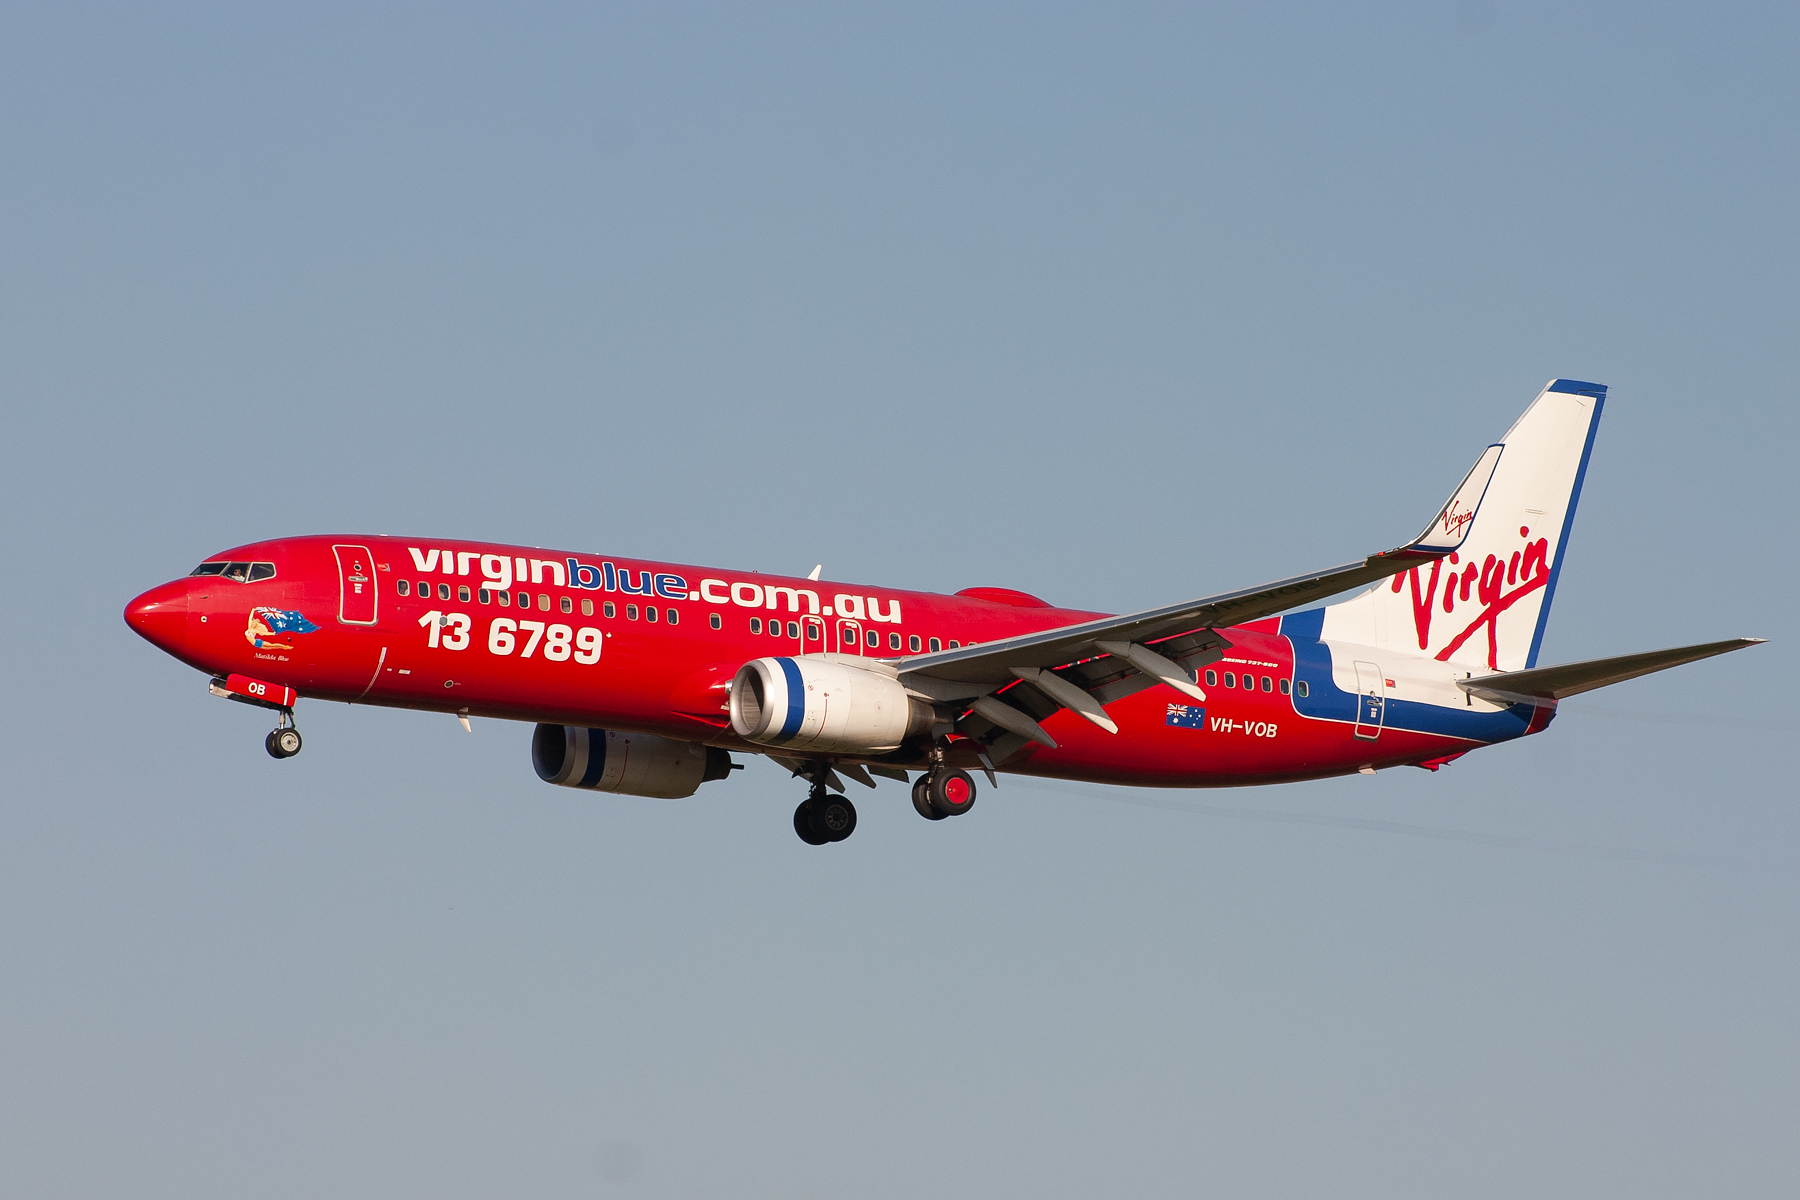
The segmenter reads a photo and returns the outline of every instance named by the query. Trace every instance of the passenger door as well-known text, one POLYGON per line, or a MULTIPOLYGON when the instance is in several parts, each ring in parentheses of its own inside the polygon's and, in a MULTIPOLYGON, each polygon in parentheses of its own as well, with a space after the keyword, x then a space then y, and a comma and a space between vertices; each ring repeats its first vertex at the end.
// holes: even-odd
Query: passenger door
POLYGON ((1357 661, 1355 665, 1358 693, 1358 706, 1354 732, 1356 737, 1371 740, 1379 738, 1385 715, 1385 679, 1380 667, 1373 663, 1357 661))
POLYGON ((371 554, 367 548, 359 545, 334 545, 333 550, 337 560, 340 585, 340 606, 338 618, 341 623, 371 625, 376 624, 378 603, 376 574, 371 554))

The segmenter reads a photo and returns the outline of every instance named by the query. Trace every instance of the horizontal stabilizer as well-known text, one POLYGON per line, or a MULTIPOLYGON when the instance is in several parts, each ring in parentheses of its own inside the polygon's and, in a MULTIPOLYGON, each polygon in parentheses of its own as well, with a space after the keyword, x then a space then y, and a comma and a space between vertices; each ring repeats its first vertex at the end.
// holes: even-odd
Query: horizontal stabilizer
POLYGON ((1766 639, 1739 638, 1711 643, 1641 653, 1584 662, 1510 672, 1457 681, 1459 687, 1482 698, 1504 703, 1550 699, 1559 700, 1659 671, 1758 644, 1766 639))

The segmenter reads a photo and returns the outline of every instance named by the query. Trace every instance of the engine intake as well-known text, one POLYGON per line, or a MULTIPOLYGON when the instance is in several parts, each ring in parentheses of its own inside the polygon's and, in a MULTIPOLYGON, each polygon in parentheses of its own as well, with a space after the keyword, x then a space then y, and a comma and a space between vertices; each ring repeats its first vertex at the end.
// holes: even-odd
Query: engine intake
POLYGON ((908 737, 929 733, 937 717, 930 702, 908 693, 893 668, 876 661, 837 655, 766 657, 747 662, 734 677, 729 695, 732 730, 747 740, 761 744, 825 752, 881 753, 897 749, 908 737))
POLYGON ((622 794, 671 799, 691 796, 703 782, 725 778, 733 768, 729 753, 719 748, 654 735, 545 724, 536 725, 531 748, 533 768, 543 781, 557 785, 622 794))

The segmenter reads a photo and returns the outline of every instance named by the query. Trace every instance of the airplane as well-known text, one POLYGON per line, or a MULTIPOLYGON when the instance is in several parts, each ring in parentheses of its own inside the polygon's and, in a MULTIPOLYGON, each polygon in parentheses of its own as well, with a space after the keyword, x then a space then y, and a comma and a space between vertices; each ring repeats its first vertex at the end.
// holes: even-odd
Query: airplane
POLYGON ((644 797, 681 798, 741 767, 732 754, 763 754, 808 784, 793 827, 810 846, 843 841, 857 826, 845 779, 873 788, 877 776, 907 784, 917 813, 934 822, 972 810, 978 769, 992 787, 1004 773, 1123 785, 1190 788, 1271 784, 1413 766, 1436 771, 1474 749, 1544 731, 1564 698, 1761 642, 1752 637, 1547 667, 1537 662, 1607 388, 1556 378, 1479 459, 1418 537, 1389 551, 1263 585, 1118 616, 1058 607, 1011 588, 973 587, 946 595, 756 573, 469 541, 360 535, 287 537, 229 549, 129 602, 123 617, 137 634, 208 676, 211 693, 277 713, 265 747, 278 760, 301 750, 294 705, 302 698, 433 711, 535 723, 529 750, 535 773, 548 784, 644 797), (1355 597, 1306 609, 1301 606, 1363 587, 1355 597))

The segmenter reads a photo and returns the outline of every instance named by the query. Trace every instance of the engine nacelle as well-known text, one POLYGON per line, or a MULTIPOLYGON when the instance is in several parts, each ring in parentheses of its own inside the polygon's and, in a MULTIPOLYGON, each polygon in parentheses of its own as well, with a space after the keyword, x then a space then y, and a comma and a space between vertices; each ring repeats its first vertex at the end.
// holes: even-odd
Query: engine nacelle
POLYGON ((746 740, 771 746, 825 752, 880 753, 897 749, 907 737, 929 733, 936 719, 930 702, 908 694, 893 668, 876 661, 837 655, 753 659, 738 670, 730 689, 730 717, 733 730, 746 740))
POLYGON ((538 723, 532 739, 532 763, 539 777, 550 784, 615 793, 669 799, 690 797, 703 782, 725 778, 733 767, 728 753, 719 748, 653 735, 538 723))

